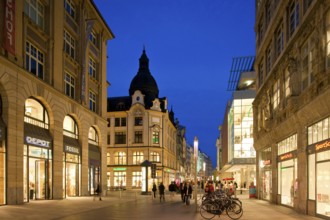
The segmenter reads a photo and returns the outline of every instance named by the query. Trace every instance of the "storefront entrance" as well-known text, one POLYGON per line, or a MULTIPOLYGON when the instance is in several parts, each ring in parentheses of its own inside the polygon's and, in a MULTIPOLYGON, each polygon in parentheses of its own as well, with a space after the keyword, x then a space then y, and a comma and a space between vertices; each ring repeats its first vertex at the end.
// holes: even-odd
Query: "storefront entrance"
POLYGON ((69 196, 78 196, 79 194, 79 164, 71 163, 66 163, 66 195, 69 196))

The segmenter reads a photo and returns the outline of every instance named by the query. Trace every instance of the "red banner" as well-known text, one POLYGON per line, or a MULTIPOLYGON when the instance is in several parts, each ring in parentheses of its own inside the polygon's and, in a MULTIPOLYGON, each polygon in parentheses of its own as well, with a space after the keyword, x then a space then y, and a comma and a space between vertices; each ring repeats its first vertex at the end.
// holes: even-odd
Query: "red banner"
POLYGON ((4 49, 13 54, 14 56, 15 54, 15 0, 5 0, 5 4, 4 23, 4 49))

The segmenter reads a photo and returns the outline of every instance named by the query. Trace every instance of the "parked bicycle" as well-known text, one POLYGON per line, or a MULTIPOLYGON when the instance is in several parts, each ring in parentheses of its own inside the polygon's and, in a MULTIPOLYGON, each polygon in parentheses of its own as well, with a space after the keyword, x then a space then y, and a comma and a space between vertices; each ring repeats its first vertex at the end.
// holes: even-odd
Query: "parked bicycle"
POLYGON ((200 207, 200 213, 203 218, 207 219, 211 219, 215 217, 217 215, 219 216, 225 211, 229 218, 236 220, 240 218, 243 214, 242 202, 237 198, 233 198, 229 196, 224 193, 218 192, 219 193, 215 193, 209 194, 204 196, 203 199, 202 203, 200 207))

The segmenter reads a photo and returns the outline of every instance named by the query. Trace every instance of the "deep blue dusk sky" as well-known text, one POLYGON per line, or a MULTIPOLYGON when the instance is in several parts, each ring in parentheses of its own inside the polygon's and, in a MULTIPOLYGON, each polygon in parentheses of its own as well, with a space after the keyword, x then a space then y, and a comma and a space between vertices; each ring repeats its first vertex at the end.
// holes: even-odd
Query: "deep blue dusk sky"
POLYGON ((218 127, 222 124, 226 105, 231 96, 231 92, 227 91, 228 81, 233 57, 250 56, 255 54, 255 34, 254 30, 255 12, 255 0, 94 0, 103 17, 114 34, 116 38, 108 42, 107 80, 112 84, 108 91, 108 97, 127 96, 131 81, 138 71, 139 61, 144 45, 149 59, 149 68, 158 85, 159 91, 159 97, 167 97, 170 109, 172 105, 175 116, 186 129, 187 142, 193 144, 194 135, 198 137, 200 150, 210 156, 214 167, 216 166, 216 140, 219 135, 218 127))

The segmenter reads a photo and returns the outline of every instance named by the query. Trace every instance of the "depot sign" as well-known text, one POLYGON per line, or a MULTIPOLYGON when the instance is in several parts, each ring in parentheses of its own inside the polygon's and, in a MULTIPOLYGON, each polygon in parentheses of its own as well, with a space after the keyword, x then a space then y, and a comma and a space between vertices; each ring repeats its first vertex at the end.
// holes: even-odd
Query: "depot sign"
POLYGON ((50 147, 50 143, 49 141, 36 138, 28 136, 26 136, 26 141, 28 144, 44 147, 48 147, 46 148, 50 147))
POLYGON ((11 54, 15 55, 15 0, 5 0, 4 21, 4 49, 11 53, 11 54))

